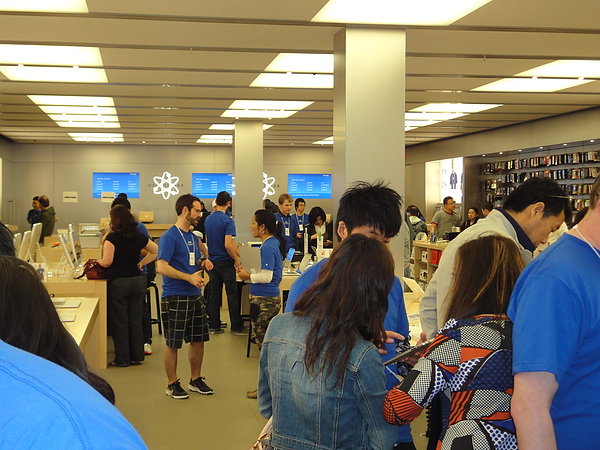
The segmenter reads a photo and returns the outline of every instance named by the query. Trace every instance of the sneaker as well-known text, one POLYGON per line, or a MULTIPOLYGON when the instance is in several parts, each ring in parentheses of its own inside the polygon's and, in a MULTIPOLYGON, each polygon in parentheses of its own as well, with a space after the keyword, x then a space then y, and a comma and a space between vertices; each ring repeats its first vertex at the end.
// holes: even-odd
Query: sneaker
POLYGON ((249 332, 249 329, 246 327, 244 327, 240 330, 236 330, 238 331, 232 330, 233 335, 240 336, 247 336, 249 332))
POLYGON ((208 386, 204 381, 205 377, 198 377, 198 378, 194 380, 190 380, 188 387, 190 390, 204 395, 210 395, 214 393, 213 389, 208 386))
POLYGON ((257 389, 251 391, 247 391, 247 398, 252 399, 257 399, 257 389))
POLYGON ((177 381, 173 383, 168 385, 166 392, 166 396, 167 395, 175 399, 185 399, 189 398, 189 394, 181 387, 179 379, 177 381))
POLYGON ((151 344, 147 343, 145 343, 144 346, 144 354, 147 355, 152 355, 153 351, 152 352, 151 344))
POLYGON ((221 328, 215 329, 209 328, 209 334, 219 334, 224 333, 224 330, 221 328))

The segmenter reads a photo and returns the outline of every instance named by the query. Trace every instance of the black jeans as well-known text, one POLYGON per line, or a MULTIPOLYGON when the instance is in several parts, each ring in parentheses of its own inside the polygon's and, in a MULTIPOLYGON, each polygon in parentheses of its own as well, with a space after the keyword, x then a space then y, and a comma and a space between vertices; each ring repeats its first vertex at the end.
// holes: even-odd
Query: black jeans
POLYGON ((243 322, 240 313, 240 305, 237 290, 236 273, 233 260, 229 260, 213 262, 214 268, 209 273, 210 277, 208 303, 209 329, 220 329, 220 309, 222 301, 222 294, 223 284, 225 284, 228 305, 232 331, 240 331, 243 327, 243 322))

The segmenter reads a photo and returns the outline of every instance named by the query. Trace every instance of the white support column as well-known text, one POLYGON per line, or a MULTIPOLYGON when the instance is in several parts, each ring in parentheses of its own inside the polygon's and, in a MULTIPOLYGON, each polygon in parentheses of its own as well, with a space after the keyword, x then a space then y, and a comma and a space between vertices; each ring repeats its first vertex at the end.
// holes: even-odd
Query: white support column
POLYGON ((237 233, 236 242, 245 243, 253 239, 249 228, 253 214, 258 209, 262 208, 262 193, 263 153, 263 125, 262 120, 236 120, 235 124, 234 139, 234 173, 236 189, 233 199, 233 210, 237 233))
MULTIPOLYGON (((346 188, 358 180, 369 181, 382 180, 387 182, 404 197, 405 150, 404 145, 405 81, 405 30, 356 28, 348 27, 337 33, 334 39, 334 147, 333 202, 335 207, 346 188)), ((402 239, 395 239, 393 252, 399 267, 402 239)))

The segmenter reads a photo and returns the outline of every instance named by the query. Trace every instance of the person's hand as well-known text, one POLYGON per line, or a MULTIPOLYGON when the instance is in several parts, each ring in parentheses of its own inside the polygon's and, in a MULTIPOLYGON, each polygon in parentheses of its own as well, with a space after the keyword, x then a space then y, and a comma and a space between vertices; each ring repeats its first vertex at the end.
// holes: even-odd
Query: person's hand
POLYGON ((188 277, 187 281, 194 286, 199 288, 204 286, 204 280, 203 275, 201 271, 199 271, 192 274, 189 274, 188 277))
MULTIPOLYGON (((386 330, 386 344, 390 344, 395 342, 397 340, 401 341, 406 340, 404 336, 398 333, 392 331, 386 330)), ((384 348, 386 347, 382 347, 378 350, 380 354, 386 354, 387 352, 388 351, 384 348)))
POLYGON ((208 259, 205 260, 201 262, 201 267, 205 269, 210 271, 211 270, 214 268, 214 264, 208 259))
POLYGON ((239 277, 242 281, 246 281, 250 280, 250 273, 243 269, 240 269, 237 273, 239 277))
MULTIPOLYGON (((412 366, 414 366, 418 361, 425 351, 424 349, 423 351, 415 353, 414 355, 404 358, 403 361, 404 362, 412 366)), ((418 341, 415 346, 418 346, 422 344, 427 341, 427 336, 425 332, 422 332, 418 341)))
POLYGON ((239 259, 234 262, 234 266, 237 272, 238 271, 242 269, 242 264, 240 259, 239 259))
POLYGON ((137 265, 137 266, 139 270, 143 270, 144 265, 139 262, 137 265))

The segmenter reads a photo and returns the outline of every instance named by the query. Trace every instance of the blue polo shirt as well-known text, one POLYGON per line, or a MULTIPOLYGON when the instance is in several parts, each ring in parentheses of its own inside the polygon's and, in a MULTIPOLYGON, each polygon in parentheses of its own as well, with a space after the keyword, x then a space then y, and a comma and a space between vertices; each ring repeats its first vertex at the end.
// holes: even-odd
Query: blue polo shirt
POLYGON ((207 244, 208 246, 209 258, 212 262, 225 261, 232 258, 225 247, 225 236, 227 235, 236 236, 236 231, 235 224, 232 218, 222 212, 217 210, 212 213, 206 218, 204 223, 205 227, 207 244))
POLYGON ((282 234, 285 241, 286 253, 291 248, 295 247, 294 242, 295 244, 296 234, 299 232, 297 222, 293 220, 292 216, 288 214, 289 215, 283 216, 280 211, 274 215, 278 222, 282 223, 282 234))
POLYGON ((265 240, 260 247, 261 269, 273 271, 273 275, 272 280, 268 283, 252 283, 250 286, 250 294, 254 296, 271 297, 278 297, 280 294, 279 286, 282 278, 283 258, 280 251, 278 238, 270 237, 265 240))
MULTIPOLYGON (((164 260, 175 269, 183 273, 192 274, 199 270, 198 261, 201 255, 197 237, 191 232, 187 232, 180 229, 175 225, 164 232, 159 241, 159 247, 157 260, 164 260), (189 265, 189 253, 193 250, 195 257, 194 265, 189 265)), ((163 275, 163 297, 175 295, 186 296, 196 296, 200 295, 200 288, 196 287, 184 280, 174 279, 167 276, 163 275)))

